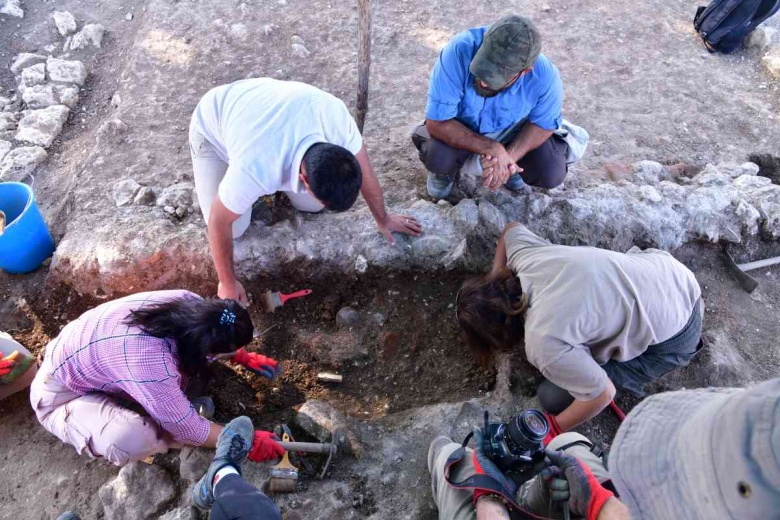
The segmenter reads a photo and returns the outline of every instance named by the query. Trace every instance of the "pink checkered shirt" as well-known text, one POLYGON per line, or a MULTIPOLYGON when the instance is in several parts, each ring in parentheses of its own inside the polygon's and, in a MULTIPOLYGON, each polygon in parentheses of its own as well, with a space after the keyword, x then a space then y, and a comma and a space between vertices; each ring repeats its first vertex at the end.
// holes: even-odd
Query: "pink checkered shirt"
POLYGON ((81 394, 100 392, 110 394, 127 394, 140 404, 161 427, 172 434, 175 440, 188 443, 201 444, 207 439, 210 427, 209 421, 199 416, 182 391, 182 376, 178 370, 177 345, 173 340, 154 337, 124 323, 130 312, 150 304, 164 302, 185 297, 201 298, 195 294, 181 290, 139 293, 108 302, 86 312, 76 320, 68 324, 46 348, 46 361, 51 363, 54 378, 74 392, 81 394))

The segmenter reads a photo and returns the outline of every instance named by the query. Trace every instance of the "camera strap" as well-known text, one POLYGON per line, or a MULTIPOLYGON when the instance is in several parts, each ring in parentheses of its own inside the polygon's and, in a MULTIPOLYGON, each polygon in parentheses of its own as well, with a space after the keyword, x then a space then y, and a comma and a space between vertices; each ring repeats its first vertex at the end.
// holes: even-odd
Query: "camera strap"
POLYGON ((455 482, 450 479, 450 473, 451 469, 461 463, 466 456, 466 445, 472 434, 469 434, 463 445, 455 450, 448 458, 445 464, 444 473, 444 477, 447 484, 456 489, 473 489, 485 490, 500 496, 513 508, 518 517, 527 520, 535 520, 539 518, 522 508, 517 504, 512 496, 508 496, 503 486, 493 478, 486 474, 474 474, 459 482, 455 482))

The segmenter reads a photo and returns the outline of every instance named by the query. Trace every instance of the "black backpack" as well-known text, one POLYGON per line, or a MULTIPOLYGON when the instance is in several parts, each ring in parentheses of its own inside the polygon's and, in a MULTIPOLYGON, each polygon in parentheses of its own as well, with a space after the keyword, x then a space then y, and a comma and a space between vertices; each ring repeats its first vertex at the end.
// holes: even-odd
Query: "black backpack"
POLYGON ((698 7, 694 22, 694 27, 701 36, 707 49, 712 52, 730 53, 739 48, 744 38, 760 24, 777 12, 780 7, 780 0, 713 0, 707 7, 698 7))

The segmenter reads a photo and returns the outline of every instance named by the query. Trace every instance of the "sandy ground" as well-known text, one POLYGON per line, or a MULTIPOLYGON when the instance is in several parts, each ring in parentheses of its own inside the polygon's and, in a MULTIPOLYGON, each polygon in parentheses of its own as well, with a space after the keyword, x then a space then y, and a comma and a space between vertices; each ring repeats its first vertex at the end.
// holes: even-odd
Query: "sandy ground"
MULTIPOLYGON (((422 118, 428 73, 439 49, 456 32, 514 11, 534 17, 544 37, 544 51, 560 69, 566 88, 565 116, 588 129, 593 137, 588 156, 575 170, 581 175, 600 177, 608 163, 627 164, 647 158, 664 163, 742 161, 752 152, 780 155, 777 86, 762 74, 757 56, 746 50, 728 57, 707 54, 696 39, 690 23, 697 1, 688 0, 605 3, 596 0, 483 2, 394 0, 374 3, 374 33, 370 107, 365 133, 372 157, 391 204, 422 194, 424 174, 407 135, 422 118)), ((48 17, 53 10, 70 10, 80 22, 101 22, 109 30, 100 51, 82 51, 72 57, 86 60, 91 73, 79 107, 38 173, 38 196, 56 236, 61 236, 74 221, 96 221, 115 210, 109 194, 113 183, 127 175, 162 186, 190 176, 185 132, 190 112, 198 99, 209 87, 245 77, 265 75, 314 83, 354 105, 356 12, 351 3, 300 0, 228 2, 26 0, 24 20, 2 18, 0 25, 0 86, 3 94, 16 87, 7 67, 17 52, 34 51, 61 40, 48 17), (106 150, 94 147, 98 126, 113 113, 109 102, 117 90, 126 94, 119 114, 130 126, 129 134, 106 150), (221 27, 243 22, 250 32, 246 41, 231 40, 221 27), (312 54, 306 60, 290 54, 291 36, 299 34, 312 54)), ((716 245, 685 246, 675 254, 692 268, 702 284, 707 311, 705 325, 711 347, 690 366, 662 381, 655 390, 712 385, 746 384, 776 375, 780 367, 776 339, 779 335, 780 271, 771 268, 755 273, 761 287, 751 296, 743 292, 726 271, 716 245)), ((53 518, 64 509, 77 508, 86 519, 103 517, 96 490, 118 471, 113 466, 81 457, 39 427, 22 394, 0 403, 0 462, 6 484, 0 490, 4 518, 53 518)), ((358 388, 347 388, 345 395, 329 394, 306 379, 286 378, 282 401, 270 403, 279 411, 310 397, 326 397, 353 414, 377 417, 422 404, 482 396, 493 375, 476 372, 470 359, 462 362, 470 381, 449 397, 444 390, 420 397, 425 385, 437 384, 430 372, 398 395, 399 409, 384 410, 385 399, 415 358, 389 370, 381 350, 372 348, 366 361, 369 374, 381 374, 389 384, 371 387, 376 399, 357 400, 358 388)), ((44 271, 23 278, 0 274, 0 298, 26 297, 37 329, 19 334, 38 350, 88 303, 60 292, 56 298, 44 288, 44 271)), ((437 321, 430 338, 432 349, 449 349, 453 368, 465 347, 448 327, 446 298, 432 303, 430 290, 411 282, 412 293, 432 305, 422 314, 437 321)), ((583 429, 607 444, 617 425, 612 416, 603 416, 583 429)), ((342 299, 391 312, 392 302, 376 302, 346 284, 342 299)), ((280 348, 278 355, 301 366, 301 374, 317 369, 314 361, 280 348)), ((240 399, 254 399, 256 390, 244 377, 234 381, 240 399)), ((331 322, 319 317, 321 299, 300 306, 300 315, 331 322)), ((378 282, 371 290, 399 290, 396 282, 378 282)), ((447 277, 441 281, 448 290, 455 282, 447 277)), ((209 284, 191 287, 208 294, 209 284)), ((284 314, 280 319, 296 320, 297 314, 284 314)))

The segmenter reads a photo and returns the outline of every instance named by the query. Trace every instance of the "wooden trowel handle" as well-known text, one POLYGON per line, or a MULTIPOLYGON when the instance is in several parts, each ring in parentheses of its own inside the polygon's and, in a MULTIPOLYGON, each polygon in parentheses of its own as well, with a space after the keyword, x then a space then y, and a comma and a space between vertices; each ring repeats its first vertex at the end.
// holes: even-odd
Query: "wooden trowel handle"
POLYGON ((290 294, 284 294, 280 292, 279 294, 282 305, 288 300, 301 297, 306 296, 312 293, 312 290, 308 289, 304 289, 290 294))

